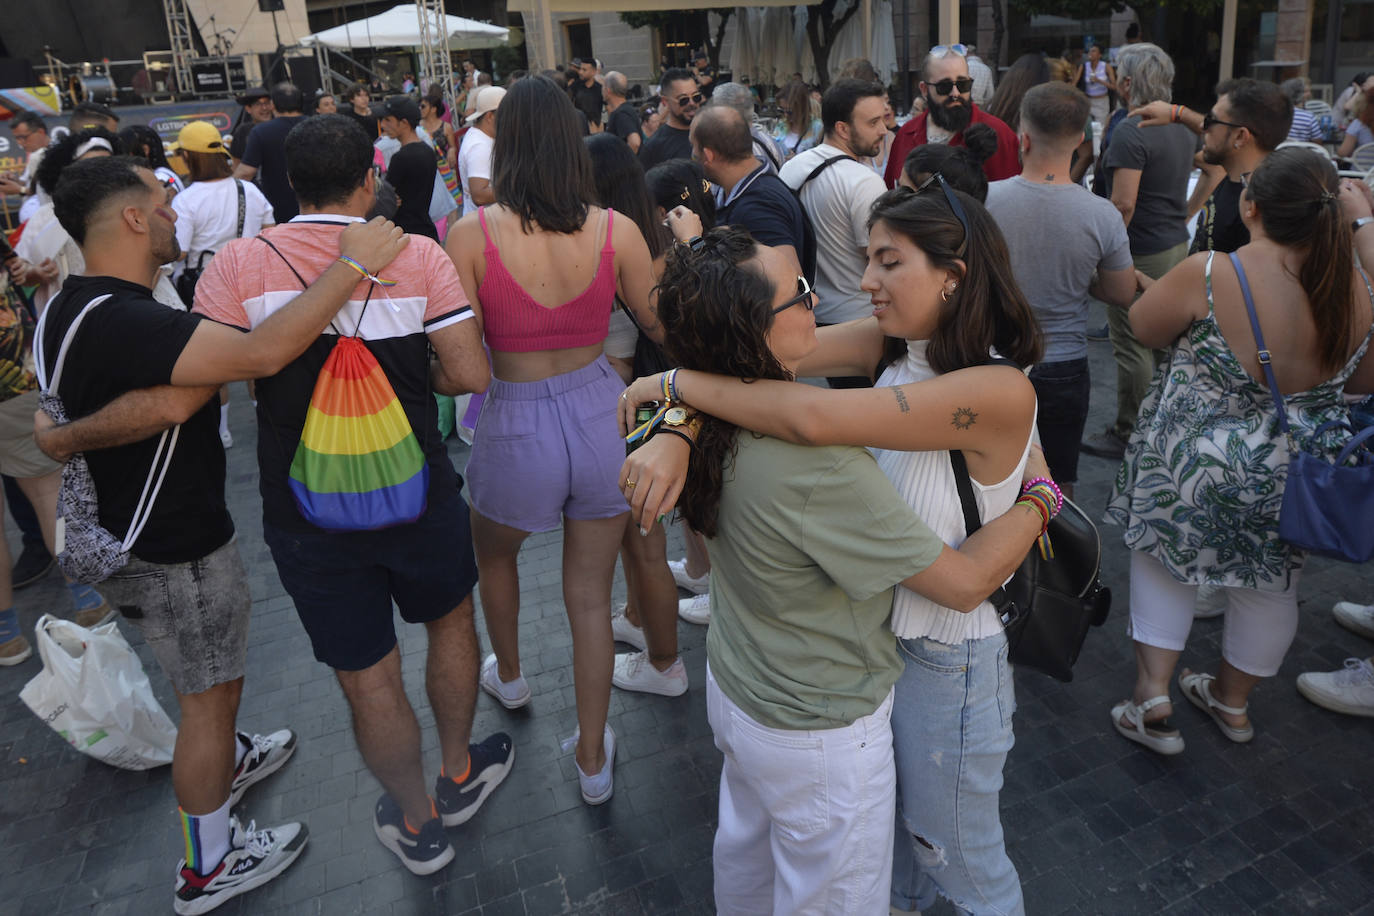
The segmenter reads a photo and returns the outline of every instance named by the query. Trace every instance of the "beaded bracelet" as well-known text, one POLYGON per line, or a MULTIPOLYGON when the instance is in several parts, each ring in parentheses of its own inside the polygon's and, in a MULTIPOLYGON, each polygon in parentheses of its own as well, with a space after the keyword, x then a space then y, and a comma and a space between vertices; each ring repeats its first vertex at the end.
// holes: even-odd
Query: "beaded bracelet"
POLYGON ((346 255, 339 255, 338 261, 347 265, 359 273, 363 277, 378 285, 385 287, 392 287, 396 285, 398 281, 392 280, 386 280, 376 275, 371 273, 359 262, 346 255))
POLYGON ((1064 497, 1062 491, 1054 481, 1048 478, 1042 477, 1035 477, 1026 482, 1023 486, 1023 493, 1027 492, 1037 486, 1045 486, 1051 491, 1054 497, 1054 510, 1053 514, 1056 515, 1062 510, 1064 497))
POLYGON ((668 434, 676 436, 686 441, 693 450, 695 450, 696 444, 693 438, 680 429, 663 426, 654 429, 651 435, 668 434))

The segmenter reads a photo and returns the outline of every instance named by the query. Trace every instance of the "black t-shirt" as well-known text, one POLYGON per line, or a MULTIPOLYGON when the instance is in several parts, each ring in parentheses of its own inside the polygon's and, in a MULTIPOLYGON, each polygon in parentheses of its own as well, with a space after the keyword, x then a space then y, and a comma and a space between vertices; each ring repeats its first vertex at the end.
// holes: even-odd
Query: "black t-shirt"
POLYGON ((434 151, 422 141, 418 140, 404 145, 391 156, 386 177, 397 193, 400 203, 393 221, 408 233, 422 235, 438 240, 436 227, 429 217, 429 209, 434 188, 437 163, 434 151))
POLYGON ((1190 252, 1211 251, 1230 253, 1249 243, 1250 235, 1240 216, 1239 203, 1244 187, 1243 183, 1225 176, 1201 209, 1198 217, 1197 226, 1190 252))
POLYGON ((606 126, 607 131, 627 142, 632 135, 641 135, 641 143, 643 139, 640 128, 640 116, 634 105, 624 101, 608 116, 606 126))
POLYGON ((814 281, 816 245, 811 227, 802 210, 796 195, 776 174, 767 172, 765 165, 742 180, 743 190, 717 213, 717 224, 740 226, 748 230, 755 240, 769 246, 792 245, 809 280, 814 281))
MULTIPOLYGON (((127 391, 169 384, 173 368, 202 317, 173 309, 154 300, 148 287, 109 277, 72 275, 46 309, 42 342, 45 356, 53 366, 68 327, 85 306, 97 296, 111 295, 85 317, 66 356, 58 392, 71 419, 87 416, 127 391)), ((131 552, 144 561, 167 565, 200 559, 229 541, 235 530, 225 502, 225 453, 218 434, 219 402, 213 396, 181 428, 173 457, 149 519, 131 552)), ((150 470, 160 434, 134 444, 84 453, 98 494, 100 523, 115 536, 124 537, 150 470)))
POLYGON ((363 115, 358 114, 350 105, 340 112, 352 118, 362 126, 367 135, 370 142, 375 142, 379 137, 378 121, 377 117, 371 114, 363 115))
POLYGON ((602 85, 594 80, 591 86, 587 86, 583 81, 579 80, 573 84, 570 90, 574 106, 586 115, 590 123, 600 125, 603 102, 602 85))
POLYGON ((293 127, 304 119, 303 115, 277 117, 270 121, 255 126, 251 132, 241 161, 245 165, 258 169, 256 179, 264 194, 272 205, 276 223, 284 223, 299 214, 298 202, 287 178, 285 148, 285 137, 293 127))
POLYGON ((646 172, 651 168, 663 162, 678 158, 692 159, 692 151, 689 130, 676 128, 663 123, 652 135, 645 139, 638 154, 640 162, 646 172))
POLYGON ((232 158, 242 160, 249 135, 258 122, 247 120, 233 130, 229 152, 232 158))

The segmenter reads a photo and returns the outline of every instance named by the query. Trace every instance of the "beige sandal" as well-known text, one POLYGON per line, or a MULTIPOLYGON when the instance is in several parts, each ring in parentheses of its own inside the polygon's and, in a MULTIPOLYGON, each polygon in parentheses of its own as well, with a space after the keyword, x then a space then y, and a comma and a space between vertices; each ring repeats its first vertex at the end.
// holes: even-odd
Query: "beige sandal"
POLYGON ((1178 679, 1179 686, 1192 704, 1209 715, 1225 737, 1236 743, 1246 743, 1254 738, 1254 730, 1251 724, 1239 727, 1231 725, 1221 717, 1221 713, 1237 716, 1248 716, 1248 705, 1239 708, 1222 704, 1213 697, 1210 690, 1210 683, 1216 679, 1214 675, 1198 672, 1181 673, 1178 679))
POLYGON ((1172 702, 1166 694, 1148 699, 1138 706, 1129 699, 1115 705, 1111 711, 1114 728, 1124 737, 1163 755, 1175 755, 1184 751, 1184 740, 1177 730, 1167 724, 1167 719, 1151 722, 1145 722, 1145 714, 1156 707, 1172 702), (1123 720, 1130 725, 1123 725, 1123 720))

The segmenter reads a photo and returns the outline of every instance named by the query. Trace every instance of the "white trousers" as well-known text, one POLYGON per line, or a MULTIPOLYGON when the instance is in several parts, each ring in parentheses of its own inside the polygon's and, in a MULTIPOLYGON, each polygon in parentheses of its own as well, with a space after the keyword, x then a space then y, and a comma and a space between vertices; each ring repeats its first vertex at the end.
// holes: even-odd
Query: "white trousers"
POLYGON ((717 746, 725 756, 720 785, 719 822, 713 849, 715 906, 722 916, 738 914, 887 914, 889 905, 895 808, 895 774, 890 723, 892 693, 874 712, 843 728, 809 731, 773 729, 756 722, 722 692, 707 667, 708 715, 717 746))
MULTIPOLYGON (((1275 676, 1297 632, 1298 620, 1297 592, 1301 570, 1290 572, 1289 587, 1283 591, 1261 591, 1253 589, 1227 587, 1222 589, 1227 602, 1222 639, 1222 656, 1231 666, 1256 677, 1275 676)), ((1183 649, 1192 626, 1198 587, 1179 582, 1154 556, 1132 550, 1130 578, 1130 634, 1134 640, 1155 647, 1176 651, 1183 649)))

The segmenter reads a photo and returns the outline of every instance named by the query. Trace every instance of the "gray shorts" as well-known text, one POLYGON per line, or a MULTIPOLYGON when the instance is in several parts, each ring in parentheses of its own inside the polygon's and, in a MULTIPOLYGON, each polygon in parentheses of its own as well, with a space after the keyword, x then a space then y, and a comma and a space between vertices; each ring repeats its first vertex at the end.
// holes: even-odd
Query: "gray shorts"
POLYGON ((198 560, 177 564, 155 564, 132 557, 126 567, 99 585, 100 591, 125 618, 138 626, 172 685, 180 695, 195 694, 243 677, 251 603, 246 572, 234 540, 198 560))

